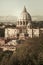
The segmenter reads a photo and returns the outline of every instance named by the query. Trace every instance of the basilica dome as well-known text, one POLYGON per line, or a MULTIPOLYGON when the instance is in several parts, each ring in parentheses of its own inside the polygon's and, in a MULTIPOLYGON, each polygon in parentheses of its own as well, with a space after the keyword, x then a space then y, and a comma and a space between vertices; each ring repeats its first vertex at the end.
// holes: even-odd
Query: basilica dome
POLYGON ((20 15, 18 19, 17 25, 23 26, 29 24, 27 23, 31 23, 31 17, 29 13, 27 11, 25 5, 24 8, 20 15))
POLYGON ((28 20, 26 21, 31 20, 31 16, 30 15, 27 11, 25 7, 24 8, 20 15, 18 20, 23 21, 28 20))

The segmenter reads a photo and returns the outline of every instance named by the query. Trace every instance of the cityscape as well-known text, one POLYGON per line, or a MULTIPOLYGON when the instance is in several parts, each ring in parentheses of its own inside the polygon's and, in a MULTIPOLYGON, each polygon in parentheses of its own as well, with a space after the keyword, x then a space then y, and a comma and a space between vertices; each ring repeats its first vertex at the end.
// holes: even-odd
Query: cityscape
POLYGON ((24 40, 25 41, 26 39, 29 39, 29 38, 35 38, 35 37, 38 38, 41 37, 41 35, 43 35, 43 26, 42 23, 43 23, 43 21, 41 23, 39 21, 37 22, 37 21, 32 21, 32 17, 31 17, 30 13, 28 13, 26 7, 24 6, 23 11, 22 11, 20 16, 19 19, 17 19, 16 23, 13 22, 13 23, 10 23, 8 22, 8 23, 0 23, 0 44, 1 46, 0 47, 3 48, 4 50, 11 50, 14 51, 16 47, 16 45, 19 44, 16 42, 17 40, 20 41, 20 40, 24 40), (11 47, 9 47, 10 45, 11 47), (12 46, 11 45, 12 45, 12 46), (13 48, 12 48, 13 47, 13 48))
POLYGON ((34 1, 30 0, 24 0, 26 1, 22 0, 18 0, 14 1, 15 0, 8 0, 10 1, 4 0, 5 1, 1 0, 3 1, 0 0, 0 65, 43 65, 43 7, 42 9, 43 3, 42 4, 43 1, 42 0, 38 1, 40 0, 32 0, 34 1))

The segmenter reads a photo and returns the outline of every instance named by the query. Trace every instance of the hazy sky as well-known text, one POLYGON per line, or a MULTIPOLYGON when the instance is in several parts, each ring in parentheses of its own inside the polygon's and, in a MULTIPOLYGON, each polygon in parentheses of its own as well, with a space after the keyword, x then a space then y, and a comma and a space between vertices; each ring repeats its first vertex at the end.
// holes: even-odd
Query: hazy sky
POLYGON ((0 16, 3 15, 5 16, 8 15, 18 16, 23 9, 24 5, 25 5, 28 11, 31 15, 43 15, 43 0, 0 0, 0 16))

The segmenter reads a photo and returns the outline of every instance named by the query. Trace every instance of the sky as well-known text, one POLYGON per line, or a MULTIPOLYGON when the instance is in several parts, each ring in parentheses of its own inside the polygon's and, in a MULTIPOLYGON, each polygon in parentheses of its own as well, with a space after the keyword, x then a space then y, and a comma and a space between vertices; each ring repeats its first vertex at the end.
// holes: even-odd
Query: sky
POLYGON ((0 16, 19 16, 19 15, 22 11, 25 5, 25 7, 26 7, 28 12, 33 16, 34 15, 38 15, 43 16, 43 0, 0 0, 0 16))

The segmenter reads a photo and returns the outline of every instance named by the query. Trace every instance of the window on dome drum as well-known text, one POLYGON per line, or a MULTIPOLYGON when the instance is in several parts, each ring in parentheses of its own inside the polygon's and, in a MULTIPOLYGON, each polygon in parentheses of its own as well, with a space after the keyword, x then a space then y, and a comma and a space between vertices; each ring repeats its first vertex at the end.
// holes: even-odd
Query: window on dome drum
POLYGON ((22 25, 22 21, 20 21, 20 25, 22 25))
POLYGON ((23 25, 25 25, 25 21, 23 21, 23 25))
POLYGON ((19 22, 18 20, 18 24, 19 26, 19 22))

